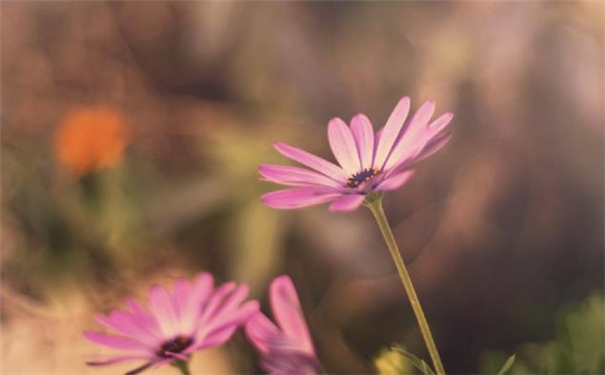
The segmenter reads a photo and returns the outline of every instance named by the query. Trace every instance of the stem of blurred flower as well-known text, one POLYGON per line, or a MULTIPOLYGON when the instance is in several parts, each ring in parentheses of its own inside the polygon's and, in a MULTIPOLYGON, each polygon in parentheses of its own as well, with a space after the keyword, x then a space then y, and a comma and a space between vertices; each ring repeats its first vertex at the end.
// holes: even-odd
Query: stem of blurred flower
POLYGON ((408 272, 399 250, 382 206, 382 194, 377 194, 366 198, 365 204, 373 214, 383 235, 385 241, 390 251, 405 289, 418 322, 420 329, 436 371, 437 375, 444 375, 445 371, 427 321, 408 272))
POLYGON ((189 369, 188 362, 186 361, 180 360, 178 360, 173 363, 173 366, 179 369, 183 375, 191 375, 191 373, 189 369))

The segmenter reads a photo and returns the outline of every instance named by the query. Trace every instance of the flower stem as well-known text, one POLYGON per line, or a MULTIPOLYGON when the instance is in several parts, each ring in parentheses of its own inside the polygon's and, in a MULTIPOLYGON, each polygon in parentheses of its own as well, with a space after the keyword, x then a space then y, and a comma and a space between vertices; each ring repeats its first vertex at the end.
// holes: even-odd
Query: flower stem
POLYGON ((191 373, 189 369, 188 362, 186 361, 180 360, 174 361, 172 365, 180 370, 183 375, 191 375, 191 373))
POLYGON ((376 220, 392 256, 418 322, 423 337, 436 371, 437 375, 444 375, 445 371, 440 358, 439 354, 423 311, 406 267, 394 238, 392 231, 388 222, 382 206, 382 195, 378 195, 373 197, 367 197, 365 204, 373 214, 376 220))

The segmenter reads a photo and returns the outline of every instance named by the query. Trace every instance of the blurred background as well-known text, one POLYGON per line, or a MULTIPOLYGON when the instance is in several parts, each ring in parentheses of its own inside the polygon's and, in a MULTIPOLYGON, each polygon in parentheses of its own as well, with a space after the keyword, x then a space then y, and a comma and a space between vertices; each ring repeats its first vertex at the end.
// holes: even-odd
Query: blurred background
MULTIPOLYGON (((452 110, 454 139, 443 150, 418 166, 415 178, 403 188, 386 196, 385 206, 449 373, 492 373, 513 353, 518 354, 514 374, 603 373, 603 310, 604 264, 603 3, 597 2, 73 2, 1 2, 1 224, 1 372, 5 374, 107 374, 124 372, 133 365, 88 369, 83 361, 103 351, 80 336, 83 329, 99 328, 91 316, 119 306, 128 295, 144 297, 149 285, 207 270, 219 280, 246 281, 267 312, 266 289, 273 276, 289 273, 298 289, 320 357, 329 373, 414 372, 385 349, 396 343, 428 360, 413 314, 381 236, 367 209, 348 214, 329 213, 326 207, 277 212, 261 205, 259 195, 279 187, 258 180, 258 164, 287 162, 271 146, 278 139, 331 159, 326 136, 327 121, 336 115, 346 120, 363 111, 380 127, 400 97, 411 95, 413 110, 426 100, 436 100, 438 113, 452 110)), ((193 373, 259 373, 256 356, 240 333, 225 346, 196 355, 193 373)), ((156 373, 176 374, 178 370, 164 367, 156 373)))

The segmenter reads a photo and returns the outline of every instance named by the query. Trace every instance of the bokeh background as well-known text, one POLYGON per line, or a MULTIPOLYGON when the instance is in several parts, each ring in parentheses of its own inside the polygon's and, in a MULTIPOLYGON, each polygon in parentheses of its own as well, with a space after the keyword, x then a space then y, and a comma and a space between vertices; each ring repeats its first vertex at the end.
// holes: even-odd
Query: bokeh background
MULTIPOLYGON (((386 348, 397 343, 428 359, 415 320, 377 227, 366 210, 337 215, 322 207, 278 213, 260 204, 259 196, 278 187, 258 180, 258 164, 286 162, 271 146, 277 139, 331 158, 325 133, 328 119, 366 113, 378 128, 401 96, 410 94, 414 109, 427 99, 437 101, 437 112, 454 111, 453 138, 446 148, 418 166, 414 180, 386 198, 385 205, 446 366, 450 373, 491 373, 512 353, 518 354, 513 373, 603 373, 604 200, 603 67, 603 2, 159 2, 1 2, 1 218, 1 373, 6 374, 118 374, 132 367, 87 368, 83 361, 103 350, 81 338, 82 329, 98 328, 92 314, 119 306, 128 295, 144 296, 149 285, 208 270, 220 280, 246 281, 266 309, 266 286, 275 275, 291 274, 299 292, 321 359, 329 373, 374 373, 376 361, 383 374, 393 370, 386 348)), ((196 355, 193 373, 258 373, 257 358, 240 334, 226 346, 196 355)), ((163 368, 156 373, 176 374, 176 368, 163 368)), ((414 371, 403 365, 395 371, 414 371)))

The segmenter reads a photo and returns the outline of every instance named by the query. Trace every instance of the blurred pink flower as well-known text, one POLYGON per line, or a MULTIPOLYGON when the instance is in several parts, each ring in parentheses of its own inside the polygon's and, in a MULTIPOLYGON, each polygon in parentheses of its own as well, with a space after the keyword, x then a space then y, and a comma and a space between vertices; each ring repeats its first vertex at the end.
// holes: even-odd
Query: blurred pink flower
POLYGON ((243 324, 258 311, 258 301, 243 302, 249 293, 247 285, 238 286, 232 282, 226 283, 215 289, 213 285, 213 277, 206 272, 197 276, 193 282, 183 279, 176 280, 172 292, 158 286, 152 287, 149 294, 149 310, 132 299, 127 300, 127 308, 113 310, 107 315, 100 314, 96 316, 97 321, 118 334, 110 334, 93 331, 83 332, 86 338, 95 343, 123 351, 125 353, 101 360, 88 362, 89 365, 107 365, 125 361, 138 360, 144 361, 143 365, 126 374, 136 374, 148 368, 181 361, 187 362, 194 351, 220 345, 227 341, 239 326, 243 324))
POLYGON ((264 180, 288 186, 293 186, 294 188, 264 194, 261 199, 267 206, 279 209, 293 209, 330 202, 330 211, 350 211, 356 209, 363 201, 366 194, 372 191, 387 191, 397 189, 409 180, 415 172, 406 169, 416 162, 439 150, 451 137, 451 132, 441 132, 449 123, 453 117, 453 113, 445 113, 429 124, 436 105, 431 101, 424 103, 404 127, 410 106, 410 98, 404 97, 398 103, 383 128, 375 134, 370 120, 364 114, 359 114, 352 118, 350 129, 341 118, 333 118, 328 125, 328 139, 333 153, 340 166, 334 164, 300 149, 281 143, 276 143, 275 148, 283 155, 309 168, 275 165, 263 165, 258 169, 264 180))
POLYGON ((278 326, 273 323, 263 313, 256 313, 246 324, 245 329, 247 337, 261 355, 261 366, 270 374, 278 375, 301 374, 317 374, 321 373, 319 364, 307 325, 302 312, 297 294, 291 279, 284 275, 274 279, 270 287, 270 301, 273 314, 278 326))

